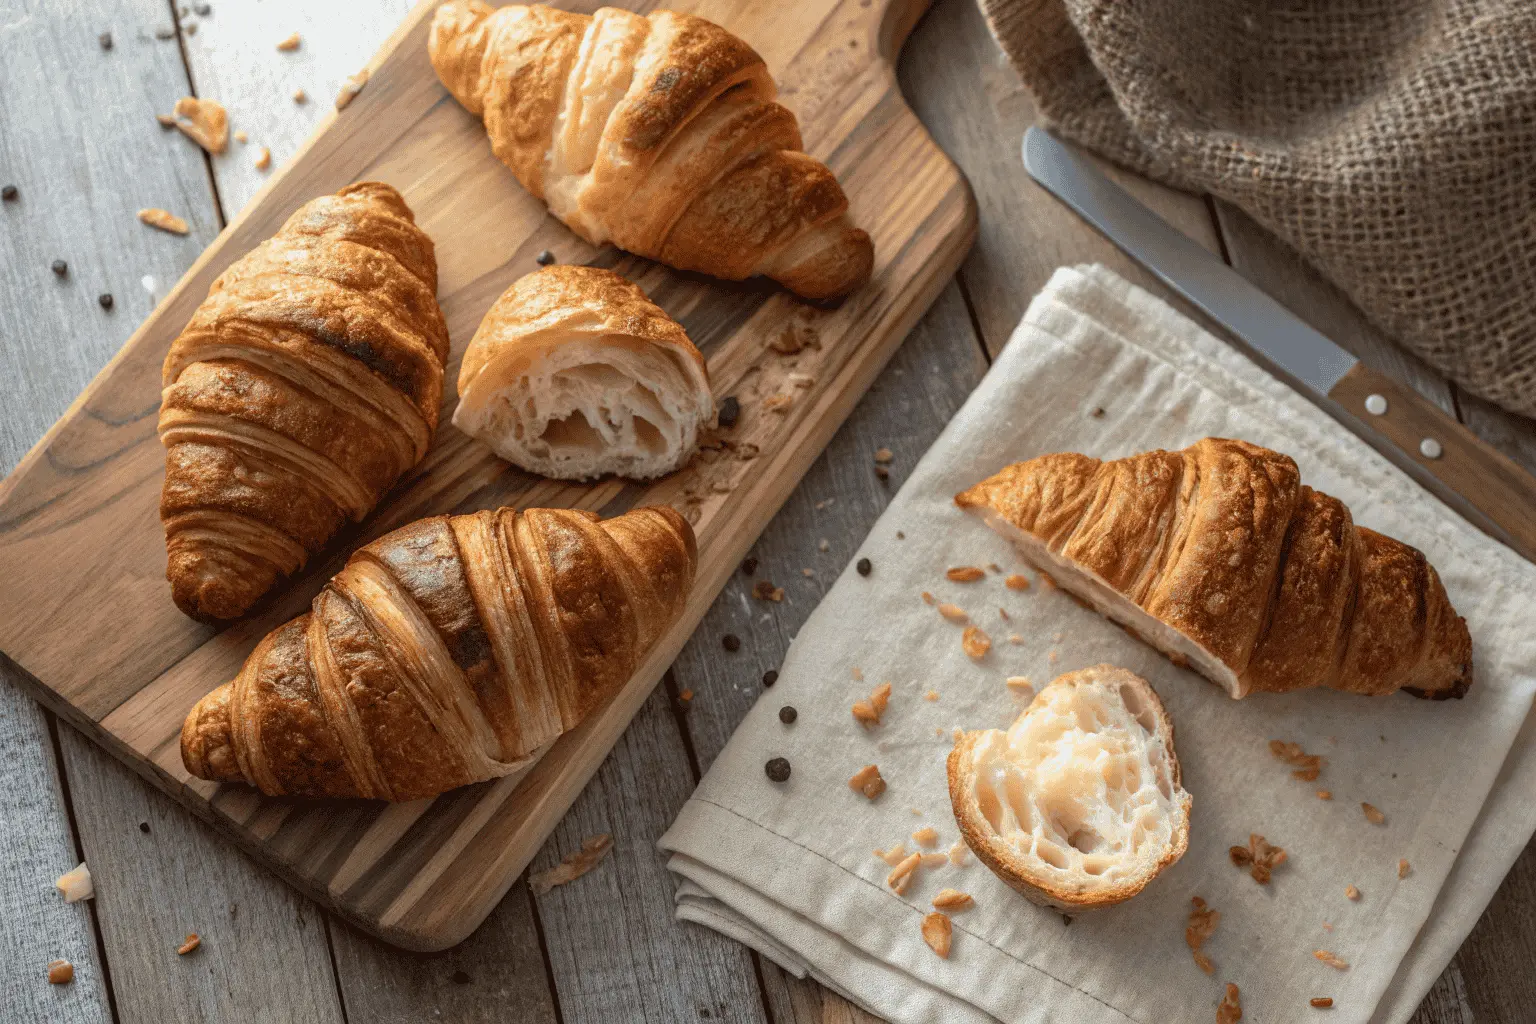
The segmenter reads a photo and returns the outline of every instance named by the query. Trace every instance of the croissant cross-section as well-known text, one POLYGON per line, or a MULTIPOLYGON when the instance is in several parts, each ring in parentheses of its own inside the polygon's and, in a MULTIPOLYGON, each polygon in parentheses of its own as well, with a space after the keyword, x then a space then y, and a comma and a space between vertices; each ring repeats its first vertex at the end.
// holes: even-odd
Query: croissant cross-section
POLYGON ((606 520, 588 512, 564 509, 501 510, 422 519, 359 549, 313 601, 310 612, 273 631, 256 647, 235 679, 204 697, 187 716, 181 735, 182 762, 195 777, 249 784, 270 795, 415 799, 510 774, 607 702, 632 676, 661 636, 680 616, 693 582, 697 553, 690 525, 670 507, 646 507, 606 520))
POLYGON ((1234 696, 1323 686, 1372 696, 1402 690, 1430 698, 1461 697, 1472 684, 1472 646, 1465 620, 1456 613, 1434 568, 1418 549, 1355 524, 1346 505, 1301 483, 1296 462, 1282 454, 1239 440, 1207 438, 1181 451, 1152 451, 1107 463, 1078 453, 1050 454, 1012 465, 955 497, 958 505, 978 512, 1063 585, 1180 662, 1189 664, 1234 696))
POLYGON ((644 15, 605 6, 589 16, 536 5, 493 8, 477 0, 454 0, 439 7, 431 24, 428 52, 440 80, 466 109, 482 118, 495 155, 571 229, 593 244, 609 243, 669 265, 735 281, 762 274, 811 299, 844 296, 868 280, 874 259, 871 239, 848 221, 846 196, 829 168, 801 151, 802 138, 794 114, 774 101, 777 89, 762 58, 732 33, 697 16, 660 10, 644 15))

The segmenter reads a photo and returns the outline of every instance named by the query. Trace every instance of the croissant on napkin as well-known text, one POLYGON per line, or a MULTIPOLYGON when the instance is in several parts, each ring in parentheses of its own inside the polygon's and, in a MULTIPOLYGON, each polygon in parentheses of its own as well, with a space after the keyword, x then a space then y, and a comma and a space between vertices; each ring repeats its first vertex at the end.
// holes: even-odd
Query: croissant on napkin
POLYGON ((1051 454, 1013 465, 955 497, 958 505, 979 512, 1058 582, 1181 663, 1188 663, 1238 698, 1253 692, 1282 692, 1320 686, 1374 696, 1402 689, 1424 698, 1462 697, 1472 683, 1472 649, 1466 622, 1455 611, 1433 566, 1413 547, 1354 524, 1343 502, 1301 484, 1298 467, 1290 457, 1242 441, 1207 438, 1179 452, 1153 451, 1108 463, 1077 453, 1051 454))
POLYGON ((534 272, 516 281, 489 310, 465 352, 458 383, 459 403, 452 417, 455 427, 488 443, 500 456, 529 471, 550 477, 579 480, 610 473, 637 479, 655 478, 679 467, 694 454, 700 430, 715 412, 704 360, 682 327, 625 277, 603 268, 559 265, 534 272))
POLYGON ((437 423, 449 334, 435 297, 437 273, 433 245, 395 188, 367 181, 305 203, 274 236, 225 269, 171 348, 164 362, 159 434, 168 454, 160 511, 167 537, 168 575, 177 606, 196 619, 230 619, 242 615, 283 576, 300 569, 345 521, 363 519, 392 485, 423 457, 437 423))
POLYGON ((764 274, 808 299, 843 297, 867 281, 874 261, 871 239, 847 219, 847 198, 829 168, 804 153, 794 113, 774 102, 777 88, 761 57, 730 32, 701 18, 665 10, 643 15, 605 6, 590 16, 537 5, 493 8, 477 0, 454 0, 439 7, 431 25, 428 54, 441 81, 467 110, 483 119, 495 155, 571 229, 593 244, 609 243, 669 265, 734 281, 764 274))
POLYGON ((646 507, 603 521, 595 513, 566 509, 499 510, 423 519, 360 548, 314 600, 310 612, 271 632, 254 650, 235 679, 204 697, 188 714, 181 735, 182 762, 195 777, 223 782, 247 781, 265 794, 412 800, 510 773, 602 705, 628 681, 658 639, 681 615, 693 582, 697 555, 693 532, 684 518, 668 507, 646 507))

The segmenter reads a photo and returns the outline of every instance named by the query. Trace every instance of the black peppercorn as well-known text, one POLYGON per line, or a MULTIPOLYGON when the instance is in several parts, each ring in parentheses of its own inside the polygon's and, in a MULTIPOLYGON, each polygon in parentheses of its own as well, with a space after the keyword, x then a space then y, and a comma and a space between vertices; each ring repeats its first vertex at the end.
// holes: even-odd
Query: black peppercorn
POLYGON ((176 33, 173 29, 164 27, 156 30, 154 34, 157 39, 163 41, 167 41, 173 39, 176 33))
POLYGON ((748 556, 741 564, 741 571, 745 574, 750 576, 755 573, 758 566, 758 558, 748 556))
POLYGON ((470 983, 471 979, 469 974, 465 971, 461 969, 456 971, 450 976, 453 983, 462 985, 470 983))
POLYGON ((101 49, 110 51, 113 47, 113 38, 110 32, 104 32, 99 35, 98 39, 101 49))
POLYGON ((860 576, 869 576, 872 570, 872 564, 869 558, 860 558, 856 564, 856 570, 860 576))
POLYGON ((765 688, 771 687, 776 683, 779 674, 777 670, 771 669, 763 673, 762 684, 765 688))
POLYGON ((57 259, 52 262, 51 267, 53 273, 61 277, 66 276, 68 269, 67 262, 61 259, 57 259))
POLYGON ((738 421, 740 412, 740 402, 735 396, 728 396, 722 400, 719 408, 717 421, 719 426, 723 428, 733 428, 738 421))
POLYGON ((725 650, 729 652, 734 652, 739 650, 741 645, 741 641, 736 635, 727 633, 722 638, 722 644, 725 650))
POLYGON ((796 708, 789 705, 781 707, 778 713, 779 720, 785 724, 792 724, 797 720, 798 714, 796 708))
POLYGON ((789 761, 782 757, 775 757, 766 762, 765 769, 767 776, 771 781, 778 782, 787 781, 791 773, 791 767, 789 761))
POLYGON ((99 303, 103 309, 109 310, 113 308, 114 301, 113 296, 109 293, 102 293, 98 298, 99 303))
POLYGON ((0 188, 0 199, 7 201, 13 201, 17 199, 19 194, 18 188, 13 184, 8 184, 0 188))
POLYGON ((536 263, 542 266, 549 266, 556 262, 556 258, 552 252, 546 249, 541 251, 536 257, 536 263))
POLYGON ((146 822, 140 822, 138 827, 142 833, 148 834, 150 831, 150 825, 146 822))

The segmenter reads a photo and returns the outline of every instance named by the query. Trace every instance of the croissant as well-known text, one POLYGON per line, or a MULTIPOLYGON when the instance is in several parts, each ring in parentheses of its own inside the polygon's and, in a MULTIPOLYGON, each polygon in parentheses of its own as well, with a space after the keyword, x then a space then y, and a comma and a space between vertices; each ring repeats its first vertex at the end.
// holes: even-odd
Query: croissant
POLYGON ((495 155, 570 228, 592 244, 609 243, 675 267, 735 281, 764 274, 806 298, 825 299, 846 295, 869 279, 873 261, 871 238, 848 221, 846 197, 829 168, 804 153, 794 113, 774 102, 776 87, 761 57, 733 34, 699 17, 667 11, 641 15, 605 6, 590 16, 537 5, 492 8, 479 0, 454 0, 438 8, 429 31, 429 56, 441 81, 465 108, 483 119, 495 155))
POLYGON ((1417 549, 1355 524, 1343 502, 1300 484, 1299 469, 1289 457, 1242 441, 1207 438, 1180 452, 1153 451, 1107 463, 1076 453, 1051 454, 1013 465, 955 497, 958 505, 977 511, 1065 587, 1182 664, 1191 664, 1237 699, 1253 692, 1286 692, 1320 685, 1372 696, 1403 689, 1423 698, 1463 697, 1472 683, 1472 651, 1466 621, 1455 613, 1436 571, 1417 549))
POLYGON ((296 211, 276 234, 222 272, 164 360, 159 434, 168 454, 160 510, 167 538, 169 580, 176 605, 195 619, 230 619, 244 614, 280 577, 300 569, 346 520, 362 520, 396 481, 423 457, 437 423, 449 338, 437 301, 434 247, 397 191, 383 183, 364 182, 310 201, 296 211))
POLYGON ((500 456, 533 473, 565 479, 581 479, 611 473, 642 480, 666 474, 687 461, 696 448, 699 429, 713 417, 714 406, 703 358, 683 329, 636 286, 612 270, 578 266, 551 266, 515 281, 488 312, 466 350, 458 380, 459 402, 452 419, 457 428, 488 443, 500 456))
POLYGON ((186 717, 181 736, 182 762, 195 777, 223 782, 247 782, 266 794, 411 800, 508 774, 608 700, 630 678, 650 649, 682 612, 696 572, 696 545, 689 523, 671 508, 651 506, 604 521, 594 513, 564 509, 497 510, 419 520, 360 548, 312 602, 311 611, 266 635, 234 679, 203 698, 186 717))

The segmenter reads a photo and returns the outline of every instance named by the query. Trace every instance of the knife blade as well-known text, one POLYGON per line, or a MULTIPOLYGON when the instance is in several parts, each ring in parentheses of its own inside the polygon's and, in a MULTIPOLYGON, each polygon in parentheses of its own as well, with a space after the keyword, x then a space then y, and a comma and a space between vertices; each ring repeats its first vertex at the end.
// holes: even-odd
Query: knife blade
POLYGON ((1536 479, 1417 392, 1372 369, 1233 270, 1223 260, 1183 234, 1102 173, 1095 164, 1041 128, 1029 128, 1023 142, 1024 165, 1033 178, 1154 275, 1226 330, 1244 353, 1312 401, 1470 523, 1531 561, 1536 561, 1536 479))

